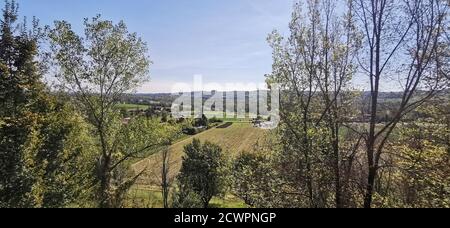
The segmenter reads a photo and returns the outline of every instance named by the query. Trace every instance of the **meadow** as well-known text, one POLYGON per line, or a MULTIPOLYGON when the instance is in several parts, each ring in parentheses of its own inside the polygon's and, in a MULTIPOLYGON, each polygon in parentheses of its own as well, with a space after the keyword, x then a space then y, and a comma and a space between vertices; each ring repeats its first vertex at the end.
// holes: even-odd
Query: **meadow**
POLYGON ((149 106, 147 105, 132 104, 128 103, 123 103, 125 104, 119 104, 116 106, 118 109, 135 110, 145 110, 149 108, 149 106))
MULTIPOLYGON (((170 155, 170 177, 173 178, 177 175, 181 167, 184 147, 189 144, 192 143, 193 139, 198 139, 203 142, 207 141, 221 146, 226 155, 231 158, 244 151, 252 151, 254 147, 267 133, 267 131, 262 129, 256 128, 250 123, 228 122, 217 127, 188 138, 185 138, 169 147, 170 155)), ((162 159, 161 153, 157 153, 132 165, 132 168, 135 173, 139 173, 146 170, 144 175, 137 181, 139 185, 160 186, 162 159)))
MULTIPOLYGON (((169 148, 170 152, 170 178, 173 179, 177 176, 181 167, 184 147, 189 144, 196 138, 203 142, 208 141, 221 146, 228 157, 232 158, 240 153, 244 151, 252 151, 259 141, 264 139, 268 131, 254 127, 251 123, 243 122, 227 122, 217 127, 188 138, 183 138, 174 144, 169 148)), ((163 204, 160 186, 161 179, 162 159, 161 153, 157 153, 132 165, 132 169, 135 173, 139 173, 145 169, 145 172, 129 192, 127 196, 126 207, 140 207, 161 208, 163 204)), ((211 207, 216 208, 242 208, 247 207, 243 202, 232 195, 228 194, 223 198, 214 197, 211 203, 211 207)))

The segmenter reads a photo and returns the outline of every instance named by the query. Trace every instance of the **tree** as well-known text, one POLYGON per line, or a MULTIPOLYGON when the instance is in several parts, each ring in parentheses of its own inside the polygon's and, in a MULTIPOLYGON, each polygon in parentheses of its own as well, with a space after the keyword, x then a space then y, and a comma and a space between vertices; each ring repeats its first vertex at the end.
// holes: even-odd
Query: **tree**
POLYGON ((329 195, 333 195, 335 207, 345 207, 343 196, 343 175, 341 171, 352 152, 342 150, 343 138, 341 132, 345 120, 351 117, 350 107, 353 96, 349 87, 356 68, 354 63, 359 44, 359 38, 354 26, 354 19, 351 10, 353 2, 347 0, 347 11, 337 12, 336 6, 344 1, 325 0, 321 1, 309 0, 306 5, 307 13, 302 13, 303 5, 299 3, 295 5, 292 20, 290 24, 291 35, 285 39, 275 32, 269 36, 269 41, 273 49, 273 72, 267 78, 268 83, 278 83, 282 88, 283 94, 281 98, 281 123, 279 131, 283 145, 285 161, 284 168, 286 172, 285 176, 297 190, 297 194, 307 196, 308 207, 330 207, 329 195))
POLYGON ((165 148, 162 152, 162 158, 161 179, 161 183, 163 202, 164 208, 169 208, 169 200, 170 188, 173 182, 173 180, 170 176, 171 165, 170 161, 170 157, 171 153, 169 148, 165 148))
POLYGON ((120 174, 126 167, 126 161, 160 145, 163 140, 138 132, 126 131, 131 127, 151 133, 151 129, 142 129, 146 126, 129 125, 123 124, 117 107, 123 94, 131 91, 147 80, 147 76, 150 62, 147 56, 147 45, 134 33, 129 33, 125 24, 121 22, 114 24, 110 21, 101 20, 99 15, 90 20, 86 19, 84 23, 85 29, 84 37, 79 36, 73 31, 70 24, 64 21, 55 21, 55 27, 50 33, 51 46, 55 65, 56 76, 63 90, 73 95, 75 100, 85 114, 88 122, 93 126, 99 152, 97 157, 96 178, 98 189, 97 199, 99 207, 111 207, 120 206, 122 196, 139 175, 127 178, 122 175, 117 175, 116 170, 120 174), (123 136, 124 130, 139 139, 140 143, 136 145, 127 142, 123 136))
MULTIPOLYGON (((6 1, 1 22, 0 59, 0 70, 2 78, 0 86, 0 95, 2 107, 0 114, 3 116, 15 116, 25 109, 31 99, 40 100, 45 100, 45 96, 39 97, 40 92, 43 92, 45 87, 41 80, 42 74, 39 63, 34 60, 38 55, 38 44, 44 32, 39 28, 36 20, 33 21, 33 28, 30 32, 26 30, 26 24, 21 24, 20 30, 17 23, 18 17, 18 6, 13 0, 12 2, 6 1)), ((40 104, 36 104, 33 108, 37 109, 40 104)))
POLYGON ((179 138, 179 135, 182 131, 180 125, 173 125, 167 125, 165 130, 170 136, 166 137, 169 139, 166 146, 162 150, 160 154, 161 166, 161 171, 160 175, 161 180, 160 184, 162 192, 163 204, 164 208, 170 208, 169 200, 172 186, 174 182, 175 176, 171 175, 172 167, 172 152, 170 146, 172 143, 172 139, 179 138))
POLYGON ((87 186, 86 178, 82 177, 84 164, 88 164, 86 157, 90 139, 86 136, 87 128, 82 119, 71 105, 62 100, 58 101, 51 95, 42 81, 42 77, 45 73, 42 65, 39 61, 39 44, 44 35, 43 30, 39 28, 37 21, 33 20, 33 29, 28 31, 25 24, 18 26, 17 3, 7 1, 3 13, 0 34, 0 159, 0 207, 62 207, 79 200, 83 187, 87 186))
POLYGON ((179 190, 185 194, 191 192, 197 194, 204 208, 208 208, 209 203, 214 196, 218 196, 225 193, 227 177, 227 162, 221 148, 218 146, 208 142, 202 144, 199 140, 194 139, 193 143, 184 147, 185 156, 184 156, 181 170, 178 176, 179 190))
POLYGON ((369 80, 370 96, 369 112, 370 118, 368 127, 359 132, 364 138, 366 146, 367 168, 367 182, 365 186, 364 207, 368 208, 372 207, 374 193, 377 176, 380 170, 384 149, 392 134, 403 117, 433 97, 441 88, 444 76, 441 72, 442 66, 439 61, 443 54, 439 44, 443 40, 444 23, 448 8, 448 4, 440 0, 411 0, 401 1, 379 0, 356 0, 353 10, 358 19, 358 26, 364 36, 362 53, 359 57, 360 67, 369 80), (382 126, 378 127, 380 101, 379 97, 380 91, 397 76, 399 88, 404 89, 400 105, 395 111, 394 118, 382 126))
POLYGON ((207 117, 205 116, 207 115, 203 115, 201 116, 203 117, 194 119, 194 123, 195 127, 208 127, 209 125, 209 121, 207 117))
POLYGON ((130 159, 142 159, 153 155, 161 150, 161 148, 167 148, 176 136, 178 132, 178 128, 170 125, 161 125, 158 118, 148 119, 144 117, 138 117, 130 120, 126 125, 121 127, 121 131, 116 138, 117 142, 117 150, 120 154, 112 167, 113 172, 111 173, 113 182, 112 183, 114 194, 111 199, 111 208, 123 207, 124 200, 129 190, 137 181, 141 180, 148 171, 147 167, 140 170, 136 170, 132 169, 130 159))
POLYGON ((396 136, 396 141, 389 145, 387 149, 398 152, 392 157, 396 165, 390 167, 381 178, 384 178, 386 183, 382 191, 377 194, 379 201, 384 203, 380 206, 391 207, 434 208, 450 208, 450 178, 449 173, 450 162, 449 143, 450 129, 447 124, 450 117, 449 108, 449 104, 445 97, 437 97, 417 111, 424 117, 416 119, 414 122, 403 124, 398 130, 396 136))
POLYGON ((277 154, 269 151, 262 152, 263 148, 258 148, 261 150, 256 153, 243 152, 234 160, 231 173, 233 177, 233 193, 251 207, 258 208, 266 208, 295 207, 296 203, 288 193, 289 189, 284 189, 280 186, 285 186, 276 165, 277 163, 275 158, 277 154))
POLYGON ((167 123, 169 120, 169 114, 165 111, 163 111, 161 115, 161 122, 163 123, 167 123))

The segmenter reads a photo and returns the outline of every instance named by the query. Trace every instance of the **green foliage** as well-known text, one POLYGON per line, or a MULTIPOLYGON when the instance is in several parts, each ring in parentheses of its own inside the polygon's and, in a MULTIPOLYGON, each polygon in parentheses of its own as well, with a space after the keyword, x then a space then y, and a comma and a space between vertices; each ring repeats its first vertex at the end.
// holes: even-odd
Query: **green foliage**
POLYGON ((134 104, 125 103, 123 104, 118 104, 116 107, 120 109, 123 109, 128 111, 139 110, 146 110, 150 107, 148 105, 144 105, 134 104))
MULTIPOLYGON (((183 159, 182 167, 178 179, 180 195, 179 199, 184 199, 183 196, 191 196, 196 200, 196 195, 199 197, 201 204, 204 208, 208 208, 210 200, 215 196, 220 196, 226 193, 226 189, 228 177, 228 169, 227 160, 220 147, 211 143, 207 142, 203 144, 198 140, 195 139, 192 144, 187 145, 184 149, 185 155, 183 159)), ((179 204, 184 205, 184 202, 177 201, 179 204)))
POLYGON ((2 178, 1 199, 3 206, 12 207, 61 207, 78 200, 87 191, 90 179, 86 174, 89 170, 89 164, 92 165, 88 152, 91 146, 88 128, 81 117, 70 106, 63 104, 57 104, 45 113, 29 113, 25 116, 8 120, 0 129, 0 140, 2 163, 1 174, 2 178))
MULTIPOLYGON (((396 20, 406 15, 392 2, 377 13, 369 9, 379 5, 373 1, 362 1, 355 7, 353 1, 348 1, 349 12, 332 10, 339 1, 308 0, 305 14, 301 3, 296 4, 290 25, 291 35, 285 38, 275 31, 268 38, 273 51, 273 72, 267 76, 267 82, 281 85, 281 124, 266 142, 237 157, 230 168, 222 147, 208 142, 202 143, 198 140, 184 147, 183 164, 171 197, 174 208, 207 208, 224 198, 231 185, 234 194, 251 207, 268 208, 279 207, 358 207, 362 205, 380 207, 450 207, 450 123, 448 94, 427 104, 421 97, 429 92, 424 89, 431 85, 449 89, 448 37, 439 37, 441 28, 433 28, 433 17, 441 17, 439 0, 410 5, 411 12, 422 11, 426 13, 414 15, 413 29, 409 29, 387 62, 395 62, 396 53, 406 48, 416 60, 393 70, 401 72, 405 67, 406 77, 405 96, 388 98, 379 93, 379 85, 392 69, 389 63, 373 74, 374 67, 364 67, 374 84, 372 93, 361 99, 363 103, 371 97, 378 97, 369 105, 357 103, 351 84, 357 64, 362 65, 370 59, 369 65, 374 65, 373 59, 358 55, 363 39, 353 17, 361 11, 375 14, 374 19, 384 18, 396 20), (370 130, 367 123, 352 123, 368 120, 366 113, 372 113, 370 130), (421 33, 416 43, 409 38, 416 33, 421 33), (406 115, 420 105, 425 106, 416 112, 406 115), (435 40, 438 45, 419 45, 435 40), (361 108, 363 117, 355 117, 361 108), (434 82, 436 74, 440 81, 434 82), (437 39, 424 39, 429 36, 437 39)), ((15 1, 6 1, 0 24, 0 207, 124 207, 136 182, 147 172, 146 168, 131 169, 131 163, 165 149, 174 149, 174 159, 165 159, 169 166, 182 156, 182 149, 190 140, 183 140, 171 147, 174 140, 180 138, 181 132, 194 135, 222 123, 223 119, 202 117, 175 122, 166 111, 148 109, 147 118, 140 115, 147 105, 120 104, 123 95, 133 91, 148 80, 150 62, 146 43, 135 34, 129 32, 124 22, 115 24, 98 16, 84 21, 84 34, 78 35, 67 21, 57 21, 49 33, 34 20, 30 29, 18 22, 18 7, 15 1), (62 94, 53 94, 42 80, 49 63, 53 64, 62 94), (43 37, 50 38, 51 60, 43 59, 40 45, 43 37), (155 110, 161 114, 156 118, 150 118, 155 110), (136 115, 130 116, 129 110, 136 110, 136 115)), ((236 126, 229 123, 198 136, 237 150, 251 146, 260 134, 248 125, 236 126)), ((368 42, 370 47, 383 43, 383 34, 394 37, 398 31, 387 26, 380 30, 381 41, 368 42)), ((139 198, 161 197, 148 186, 139 190, 139 198)), ((371 54, 385 53, 390 47, 370 48, 371 54)), ((178 166, 174 172, 165 171, 169 179, 174 179, 178 166)), ((172 98, 160 102, 167 108, 172 98)), ((356 15, 357 19, 370 19, 365 15, 356 15)), ((448 28, 448 17, 441 22, 448 28)), ((233 201, 233 205, 241 206, 241 201, 233 201)), ((257 116, 258 122, 267 117, 257 116)), ((169 205, 165 196, 164 206, 169 205)))
POLYGON ((127 124, 123 122, 123 115, 118 108, 120 99, 123 94, 133 90, 147 80, 150 61, 147 56, 147 45, 134 33, 129 33, 125 24, 121 22, 114 24, 110 21, 103 20, 98 16, 91 19, 85 19, 84 24, 85 30, 84 37, 77 35, 72 29, 70 24, 64 21, 57 21, 49 36, 51 42, 52 56, 60 73, 57 77, 64 92, 70 92, 86 116, 86 120, 91 124, 96 141, 96 165, 94 174, 96 191, 95 198, 99 207, 120 207, 123 200, 124 195, 141 174, 134 175, 128 168, 127 161, 151 150, 158 146, 159 140, 152 138, 153 132, 149 131, 154 125, 150 126, 145 123, 133 124, 127 124))
POLYGON ((419 119, 412 123, 403 125, 398 132, 396 141, 393 143, 392 150, 399 152, 399 157, 394 159, 395 167, 389 170, 384 170, 384 181, 389 184, 384 191, 380 191, 376 203, 381 207, 401 207, 424 208, 450 208, 450 155, 449 150, 450 126, 450 117, 448 112, 449 104, 441 101, 435 101, 418 111, 429 117, 425 119, 419 119))
POLYGON ((289 37, 283 37, 276 31, 269 35, 268 40, 273 50, 273 58, 272 73, 267 76, 267 83, 278 83, 283 92, 280 98, 281 123, 277 130, 278 136, 278 143, 283 146, 279 151, 280 161, 279 172, 285 182, 285 186, 290 186, 292 198, 291 202, 297 202, 297 207, 344 207, 344 189, 342 185, 344 179, 342 165, 348 152, 340 148, 345 139, 339 134, 344 122, 351 118, 350 105, 352 101, 350 86, 356 67, 352 59, 356 57, 359 44, 359 39, 352 22, 351 13, 347 12, 350 6, 339 11, 333 11, 334 5, 340 3, 345 4, 344 1, 306 1, 304 5, 300 3, 295 3, 290 26, 290 33, 289 37))
POLYGON ((216 117, 212 117, 214 118, 209 119, 209 121, 211 124, 222 123, 225 121, 223 119, 219 119, 216 117))
POLYGON ((168 122, 170 117, 168 113, 164 111, 165 112, 162 112, 161 122, 165 123, 168 122))
POLYGON ((203 114, 201 118, 196 118, 194 121, 194 126, 197 127, 207 127, 209 126, 209 122, 208 118, 204 115, 203 114))
POLYGON ((204 208, 204 204, 203 204, 201 196, 193 190, 193 186, 191 186, 187 184, 188 185, 180 185, 180 189, 175 190, 173 194, 172 195, 173 199, 172 200, 172 208, 204 208))
POLYGON ((282 182, 278 172, 277 171, 274 166, 274 161, 273 154, 269 153, 248 153, 244 152, 235 160, 232 167, 233 183, 233 188, 234 194, 243 200, 248 205, 252 207, 259 208, 288 207, 292 201, 287 201, 283 194, 280 194, 280 188, 282 182))
MULTIPOLYGON (((55 22, 55 28, 50 32, 51 46, 57 66, 61 69, 61 73, 59 78, 65 88, 79 92, 83 91, 86 93, 97 93, 100 95, 108 96, 108 100, 114 98, 116 99, 124 93, 134 89, 144 82, 148 80, 148 73, 150 61, 147 56, 147 45, 134 33, 129 33, 124 22, 119 22, 117 25, 110 21, 102 20, 99 15, 91 20, 85 19, 84 23, 85 31, 84 37, 78 36, 72 29, 71 25, 65 21, 59 21, 55 22)), ((117 105, 117 101, 110 105, 117 105)))
MULTIPOLYGON (((45 94, 42 93, 44 89, 44 85, 41 81, 42 74, 39 63, 34 60, 38 55, 38 41, 42 36, 42 31, 34 23, 33 31, 17 30, 18 22, 17 24, 18 16, 17 12, 18 6, 13 2, 6 1, 5 7, 3 11, 3 18, 1 19, 0 42, 0 73, 1 77, 0 84, 0 116, 4 117, 16 115, 26 109, 33 109, 33 111, 38 111, 47 107, 45 104, 45 94)), ((20 27, 27 27, 23 25, 20 27)))
POLYGON ((155 153, 152 149, 156 148, 165 147, 172 144, 173 140, 178 139, 182 133, 179 125, 161 124, 159 120, 150 118, 138 117, 130 120, 128 124, 122 127, 121 133, 118 137, 118 150, 121 151, 117 154, 118 158, 124 160, 126 155, 133 155, 132 157, 143 157, 150 156, 145 152, 155 153))
POLYGON ((17 30, 17 4, 7 1, 1 22, 0 43, 0 158, 0 207, 62 207, 77 200, 87 188, 85 184, 90 179, 82 177, 84 168, 83 164, 89 164, 84 159, 90 144, 86 134, 87 128, 75 109, 63 101, 58 101, 50 95, 41 80, 44 73, 38 59, 38 44, 42 36, 42 30, 37 27, 37 23, 33 22, 33 31, 17 30))

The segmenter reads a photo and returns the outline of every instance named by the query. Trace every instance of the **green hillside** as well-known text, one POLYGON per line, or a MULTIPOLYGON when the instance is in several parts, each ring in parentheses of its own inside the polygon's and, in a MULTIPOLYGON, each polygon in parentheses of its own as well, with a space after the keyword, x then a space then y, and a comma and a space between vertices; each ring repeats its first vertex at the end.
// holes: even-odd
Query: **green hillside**
MULTIPOLYGON (((228 155, 233 156, 243 151, 251 151, 257 142, 263 138, 268 131, 253 127, 251 123, 226 123, 226 124, 199 134, 176 143, 170 147, 171 155, 170 162, 171 160, 171 176, 175 177, 181 167, 184 146, 192 142, 194 138, 196 138, 202 141, 209 141, 221 146, 228 155)), ((152 185, 159 185, 160 177, 161 163, 162 159, 160 154, 156 154, 136 163, 132 167, 135 172, 140 172, 145 169, 147 169, 146 173, 139 179, 139 184, 152 185)))

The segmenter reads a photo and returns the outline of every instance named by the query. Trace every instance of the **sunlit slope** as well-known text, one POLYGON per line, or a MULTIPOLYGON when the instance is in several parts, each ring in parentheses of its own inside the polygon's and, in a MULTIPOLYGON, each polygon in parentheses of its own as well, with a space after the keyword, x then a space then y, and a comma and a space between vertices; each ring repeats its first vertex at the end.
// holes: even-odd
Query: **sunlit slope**
MULTIPOLYGON (((198 139, 203 142, 208 141, 220 145, 227 154, 232 157, 243 151, 251 151, 257 142, 261 141, 268 131, 253 127, 251 123, 229 123, 219 127, 206 131, 195 136, 178 142, 170 147, 170 177, 175 177, 178 173, 181 167, 184 146, 192 142, 194 138, 198 139)), ((133 169, 137 174, 143 170, 146 170, 144 175, 139 179, 139 184, 154 185, 160 185, 162 160, 161 154, 156 154, 133 165, 133 169)))

